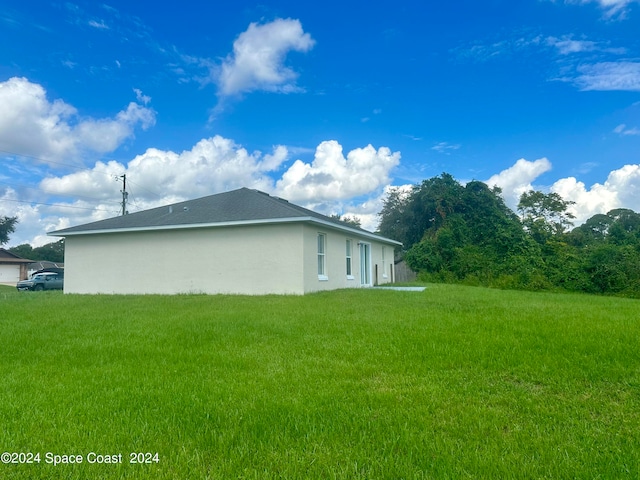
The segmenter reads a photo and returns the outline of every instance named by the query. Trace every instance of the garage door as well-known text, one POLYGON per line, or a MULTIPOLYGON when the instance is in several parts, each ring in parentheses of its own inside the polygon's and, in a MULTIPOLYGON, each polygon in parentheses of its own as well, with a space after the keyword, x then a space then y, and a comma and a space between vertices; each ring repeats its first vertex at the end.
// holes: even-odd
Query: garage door
POLYGON ((20 265, 0 265, 0 283, 16 283, 19 281, 20 269, 20 265))

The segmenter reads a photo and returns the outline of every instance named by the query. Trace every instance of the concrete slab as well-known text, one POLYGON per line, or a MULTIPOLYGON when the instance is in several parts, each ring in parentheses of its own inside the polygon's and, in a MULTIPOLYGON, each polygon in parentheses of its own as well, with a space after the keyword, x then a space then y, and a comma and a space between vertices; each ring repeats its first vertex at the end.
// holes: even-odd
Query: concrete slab
POLYGON ((423 291, 427 288, 426 287, 414 286, 416 287, 406 286, 379 286, 373 288, 386 290, 407 291, 423 291))

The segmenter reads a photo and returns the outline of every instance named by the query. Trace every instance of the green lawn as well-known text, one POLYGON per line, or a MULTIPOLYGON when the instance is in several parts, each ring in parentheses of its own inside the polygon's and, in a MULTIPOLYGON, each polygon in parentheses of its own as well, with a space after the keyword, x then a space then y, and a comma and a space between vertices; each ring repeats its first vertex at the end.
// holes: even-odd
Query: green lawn
POLYGON ((134 479, 327 478, 361 479, 486 478, 640 478, 640 301, 619 298, 508 291, 432 284, 423 292, 347 290, 300 296, 75 296, 52 292, 20 292, 0 287, 0 452, 39 452, 40 464, 0 464, 0 479, 134 479), (53 455, 82 455, 83 464, 50 464, 53 455), (150 464, 129 464, 131 452, 157 453, 150 464), (99 455, 122 455, 122 464, 94 464, 99 455))

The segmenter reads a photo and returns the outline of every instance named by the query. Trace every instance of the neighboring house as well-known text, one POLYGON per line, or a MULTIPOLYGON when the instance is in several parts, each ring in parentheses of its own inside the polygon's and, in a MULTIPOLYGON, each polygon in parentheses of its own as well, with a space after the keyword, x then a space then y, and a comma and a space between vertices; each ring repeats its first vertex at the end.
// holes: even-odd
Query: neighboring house
POLYGON ((14 284, 19 281, 27 279, 27 265, 33 262, 33 260, 25 259, 9 252, 1 247, 0 249, 0 283, 9 284, 14 284))
POLYGON ((34 273, 51 272, 60 273, 64 271, 64 264, 59 262, 43 261, 38 261, 28 264, 27 269, 28 276, 31 277, 34 273))
POLYGON ((244 188, 232 191, 56 231, 49 234, 65 237, 65 293, 157 294, 198 293, 274 294, 301 294, 322 290, 364 287, 391 282, 393 278, 394 250, 400 243, 352 226, 256 190, 244 188))

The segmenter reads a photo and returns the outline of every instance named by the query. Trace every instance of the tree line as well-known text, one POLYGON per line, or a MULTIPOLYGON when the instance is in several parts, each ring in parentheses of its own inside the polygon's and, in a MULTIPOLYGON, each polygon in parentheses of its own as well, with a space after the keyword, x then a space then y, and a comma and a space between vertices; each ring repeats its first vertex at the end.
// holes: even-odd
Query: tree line
MULTIPOLYGON (((463 185, 446 173, 413 186, 408 192, 393 188, 387 196, 380 214, 379 234, 402 242, 403 250, 399 253, 423 281, 456 282, 476 285, 537 290, 560 290, 621 295, 640 298, 640 214, 628 209, 614 209, 605 214, 597 214, 578 227, 573 228, 573 216, 569 211, 571 204, 556 193, 526 192, 521 196, 516 213, 505 204, 498 187, 491 188, 482 182, 472 181, 463 185)), ((24 258, 62 262, 64 258, 64 239, 35 249, 27 243, 8 250, 24 258)), ((17 223, 17 217, 0 217, 0 245, 7 242, 17 223)), ((357 219, 344 219, 358 227, 357 219)))
POLYGON ((403 242, 402 255, 409 266, 425 281, 452 282, 507 288, 539 290, 558 290, 620 295, 640 298, 640 215, 630 209, 616 209, 604 214, 596 214, 579 227, 573 228, 573 216, 569 210, 573 202, 565 201, 559 194, 528 191, 521 196, 516 213, 505 204, 498 187, 491 188, 482 182, 472 181, 463 185, 448 174, 444 173, 412 187, 409 192, 398 189, 391 189, 380 213, 379 234, 403 242))
MULTIPOLYGON (((64 239, 61 240, 44 245, 40 247, 33 248, 30 244, 26 243, 8 249, 8 251, 23 258, 38 261, 49 261, 61 264, 64 260, 64 239)), ((12 217, 4 216, 0 218, 0 247, 9 241, 10 234, 14 232, 18 221, 17 217, 12 217)))

